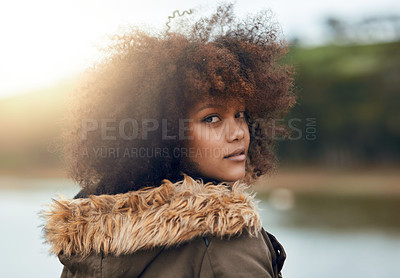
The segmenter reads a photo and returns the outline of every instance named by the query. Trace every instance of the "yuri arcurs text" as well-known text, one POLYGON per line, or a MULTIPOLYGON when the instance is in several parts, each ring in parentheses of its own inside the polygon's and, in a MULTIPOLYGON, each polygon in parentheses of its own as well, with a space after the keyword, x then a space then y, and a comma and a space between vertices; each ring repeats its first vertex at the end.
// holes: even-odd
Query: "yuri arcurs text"
POLYGON ((130 148, 110 147, 94 147, 90 148, 83 148, 81 155, 84 156, 93 156, 96 158, 164 158, 171 157, 175 158, 190 157, 220 157, 226 155, 223 150, 217 149, 193 148, 178 147, 171 149, 167 148, 151 147, 134 147, 130 148))

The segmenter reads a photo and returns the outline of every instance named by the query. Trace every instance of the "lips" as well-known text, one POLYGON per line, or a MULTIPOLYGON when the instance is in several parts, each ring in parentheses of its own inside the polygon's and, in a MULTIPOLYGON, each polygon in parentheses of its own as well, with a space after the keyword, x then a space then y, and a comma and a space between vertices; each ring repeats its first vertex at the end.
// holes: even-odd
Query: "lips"
POLYGON ((223 157, 225 158, 236 157, 234 156, 244 155, 245 151, 245 148, 239 148, 237 149, 233 152, 223 157))

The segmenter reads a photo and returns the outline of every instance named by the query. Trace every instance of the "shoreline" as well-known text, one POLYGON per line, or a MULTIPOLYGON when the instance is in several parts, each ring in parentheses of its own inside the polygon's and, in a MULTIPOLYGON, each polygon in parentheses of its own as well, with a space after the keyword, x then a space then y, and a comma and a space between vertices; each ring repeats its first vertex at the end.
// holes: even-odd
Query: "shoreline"
MULTIPOLYGON (((259 194, 267 194, 277 189, 285 189, 289 190, 294 194, 323 194, 346 195, 393 195, 400 196, 400 172, 397 167, 367 168, 348 169, 313 167, 280 167, 275 173, 261 177, 251 189, 259 194)), ((28 171, 0 171, 0 189, 36 189, 49 187, 48 182, 60 180, 60 185, 56 181, 54 186, 65 186, 67 184, 78 187, 67 174, 65 169, 31 169, 28 171), (44 181, 42 187, 40 179, 44 181)))

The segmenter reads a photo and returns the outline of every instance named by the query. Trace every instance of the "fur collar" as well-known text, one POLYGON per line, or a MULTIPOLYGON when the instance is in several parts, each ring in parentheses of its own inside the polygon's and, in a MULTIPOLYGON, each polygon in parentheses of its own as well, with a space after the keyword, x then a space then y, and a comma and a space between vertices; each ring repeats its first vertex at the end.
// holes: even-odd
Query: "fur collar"
POLYGON ((261 223, 253 196, 243 191, 249 187, 244 184, 237 182, 230 186, 224 183, 214 185, 210 183, 205 184, 200 180, 195 180, 185 174, 183 181, 175 183, 165 180, 161 186, 154 188, 149 188, 122 194, 112 195, 89 196, 89 198, 69 200, 61 198, 49 205, 49 209, 42 213, 45 220, 44 231, 46 240, 51 246, 51 252, 58 254, 62 252, 66 255, 76 254, 85 256, 94 253, 101 253, 117 255, 133 253, 138 250, 156 247, 166 247, 179 244, 199 236, 211 235, 221 237, 229 237, 246 232, 253 236, 261 229, 261 223))

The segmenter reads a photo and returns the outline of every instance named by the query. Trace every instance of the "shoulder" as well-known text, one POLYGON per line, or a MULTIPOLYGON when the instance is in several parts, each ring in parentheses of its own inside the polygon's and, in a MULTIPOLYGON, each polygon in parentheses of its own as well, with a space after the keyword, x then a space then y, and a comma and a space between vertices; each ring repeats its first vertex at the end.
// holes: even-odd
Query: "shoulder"
POLYGON ((209 243, 206 253, 203 260, 203 269, 209 268, 213 273, 215 277, 278 277, 280 271, 286 256, 283 248, 273 236, 262 229, 254 237, 246 234, 228 239, 222 239, 215 237, 208 237, 209 243))

